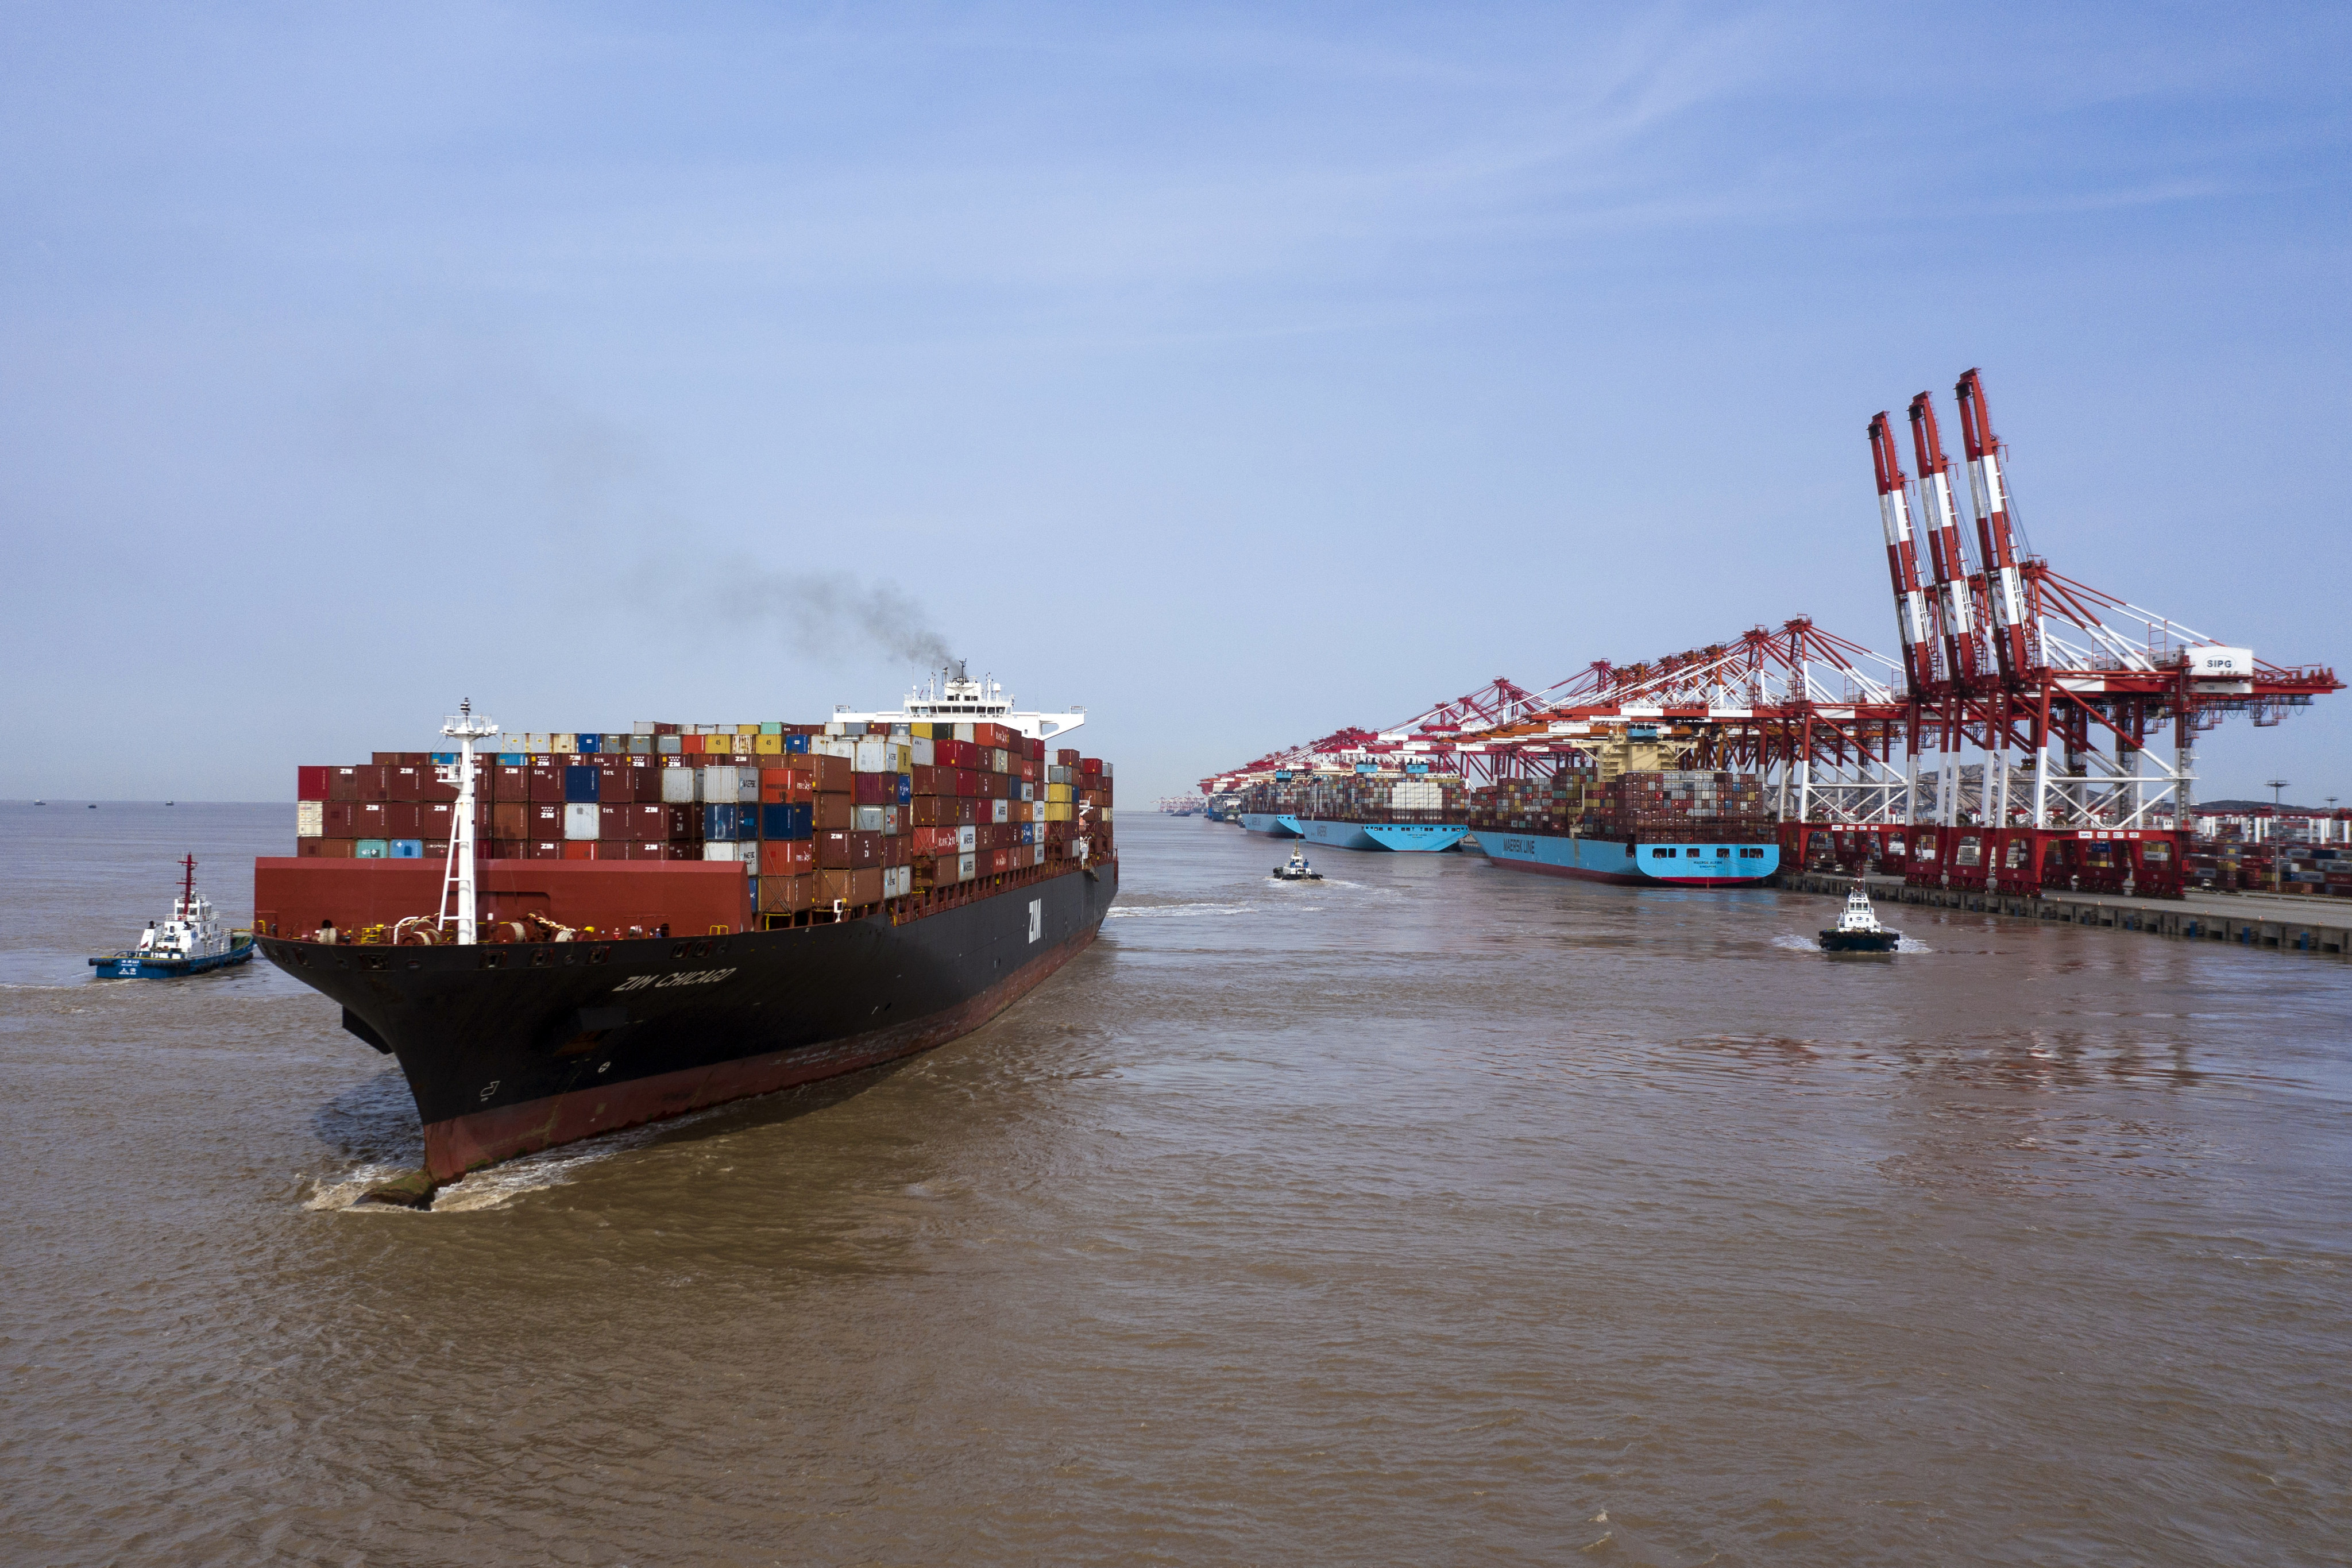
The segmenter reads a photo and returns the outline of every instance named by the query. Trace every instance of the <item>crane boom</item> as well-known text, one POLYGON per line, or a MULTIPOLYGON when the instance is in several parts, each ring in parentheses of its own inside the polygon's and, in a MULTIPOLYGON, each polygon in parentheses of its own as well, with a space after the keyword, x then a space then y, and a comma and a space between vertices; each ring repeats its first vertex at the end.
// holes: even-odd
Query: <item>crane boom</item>
POLYGON ((1907 476, 1901 468, 1893 439, 1888 414, 1882 412, 1872 419, 1868 428, 1896 609, 1906 676, 1915 695, 1925 695, 1934 684, 1933 634, 1927 595, 1920 578, 1916 547, 1909 516, 1907 476))
POLYGON ((1992 639, 2003 681, 2013 684, 2022 680, 2031 668, 2026 601, 1996 437, 1992 432, 1979 371, 1972 367, 1958 379, 1956 388, 1981 554, 1992 615, 1992 639))
POLYGON ((1972 688, 1982 670, 1973 587, 1958 527, 1948 458, 1943 451, 1929 395, 1923 391, 1912 399, 1909 409, 1926 526, 1943 618, 1942 633, 1948 675, 1958 689, 1972 688))

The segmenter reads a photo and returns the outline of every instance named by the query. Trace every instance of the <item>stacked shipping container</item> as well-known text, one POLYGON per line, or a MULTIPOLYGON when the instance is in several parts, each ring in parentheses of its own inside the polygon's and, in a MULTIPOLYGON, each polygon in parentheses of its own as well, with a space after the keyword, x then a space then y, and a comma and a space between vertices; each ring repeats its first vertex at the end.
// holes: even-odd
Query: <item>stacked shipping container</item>
MULTIPOLYGON (((1111 767, 994 723, 835 724, 639 725, 634 733, 527 732, 520 750, 476 759, 476 839, 486 859, 697 859, 743 864, 755 910, 773 918, 814 909, 862 907, 1016 868, 1108 854, 1113 828, 1111 767)), ((371 764, 298 769, 298 855, 428 859, 446 858, 457 789, 437 776, 455 754, 376 752, 371 764)))
POLYGON ((1760 780, 1754 774, 1675 770, 1624 773, 1602 782, 1584 772, 1563 768, 1549 780, 1513 779, 1474 793, 1469 813, 1472 828, 1559 834, 1649 843, 1769 843, 1775 838, 1777 824, 1767 808, 1760 780))

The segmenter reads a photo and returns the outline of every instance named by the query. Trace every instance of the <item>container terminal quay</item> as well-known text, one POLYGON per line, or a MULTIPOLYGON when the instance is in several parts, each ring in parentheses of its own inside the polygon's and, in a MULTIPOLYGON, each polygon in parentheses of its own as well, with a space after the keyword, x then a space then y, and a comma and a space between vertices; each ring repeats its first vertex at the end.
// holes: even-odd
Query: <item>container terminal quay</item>
POLYGON ((1798 615, 1716 643, 1626 664, 1601 658, 1548 687, 1533 689, 1505 678, 1381 727, 1350 726, 1202 777, 1199 795, 1161 808, 1337 850, 1483 854, 1500 868, 1620 884, 1725 889, 1761 885, 1843 894, 1860 878, 1895 900, 2340 955, 2352 924, 2352 812, 2196 796, 2198 737, 2235 718, 2264 730, 2343 688, 2331 668, 2275 659, 2063 573, 2028 542, 1978 370, 1955 383, 1960 453, 1948 453, 1930 391, 1909 400, 1907 442, 1885 411, 1864 426, 1895 621, 1892 657, 1798 615))

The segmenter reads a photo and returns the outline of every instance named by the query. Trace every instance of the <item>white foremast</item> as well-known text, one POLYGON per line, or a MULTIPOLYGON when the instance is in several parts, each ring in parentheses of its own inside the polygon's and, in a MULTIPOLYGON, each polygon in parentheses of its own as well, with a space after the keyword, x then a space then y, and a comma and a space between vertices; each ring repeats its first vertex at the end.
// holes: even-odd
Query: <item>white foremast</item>
POLYGON ((472 946, 477 941, 478 894, 476 874, 476 831, 474 742, 497 735, 500 727, 492 720, 472 716, 469 700, 464 700, 458 714, 447 717, 440 732, 459 742, 457 763, 436 769, 440 782, 454 784, 457 790, 438 924, 445 929, 455 923, 457 944, 472 946))

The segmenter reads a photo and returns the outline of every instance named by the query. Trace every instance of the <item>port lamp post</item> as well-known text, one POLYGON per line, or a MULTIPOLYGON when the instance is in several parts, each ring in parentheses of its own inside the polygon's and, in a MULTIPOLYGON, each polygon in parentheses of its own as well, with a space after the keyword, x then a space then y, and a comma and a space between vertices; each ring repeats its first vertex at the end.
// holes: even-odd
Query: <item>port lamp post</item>
POLYGON ((437 769, 440 782, 455 784, 457 793, 437 925, 446 932, 454 925, 457 944, 472 946, 478 942, 478 897, 476 866, 475 742, 497 736, 500 729, 495 721, 471 714, 470 699, 462 700, 459 713, 447 717, 440 731, 459 743, 457 763, 437 769))

